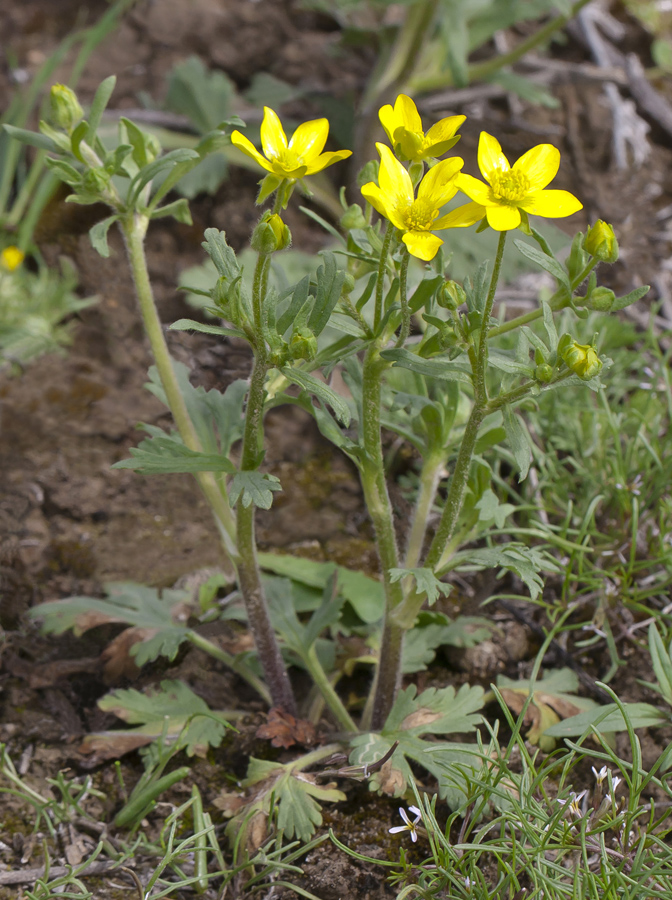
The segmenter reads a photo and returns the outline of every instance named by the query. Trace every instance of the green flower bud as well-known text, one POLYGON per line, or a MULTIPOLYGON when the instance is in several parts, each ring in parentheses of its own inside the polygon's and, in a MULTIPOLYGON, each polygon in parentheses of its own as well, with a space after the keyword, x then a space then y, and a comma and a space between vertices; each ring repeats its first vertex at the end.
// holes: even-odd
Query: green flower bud
POLYGON ((357 183, 360 188, 369 182, 374 181, 377 185, 378 181, 379 164, 378 160, 370 160, 360 171, 357 177, 357 183))
POLYGON ((266 212, 252 233, 251 243, 252 250, 263 253, 270 253, 284 249, 291 244, 291 233, 279 215, 266 212))
POLYGON ((289 354, 292 360, 298 360, 303 359, 310 361, 317 355, 317 340, 314 334, 308 328, 300 327, 291 337, 289 348, 289 354))
POLYGON ((109 174, 102 168, 90 168, 85 173, 82 180, 82 187, 85 193, 96 195, 102 194, 106 192, 109 186, 110 180, 109 174))
POLYGON ((607 312, 611 310, 616 300, 614 290, 601 286, 595 288, 588 296, 586 305, 591 309, 602 312, 607 312))
POLYGON ((68 132, 72 130, 83 117, 84 113, 75 93, 67 86, 60 84, 56 84, 51 87, 50 97, 51 119, 56 126, 68 132))
POLYGON ((583 243, 583 247, 586 251, 599 260, 604 262, 613 263, 618 259, 619 253, 618 243, 614 234, 613 227, 602 220, 598 220, 587 232, 583 243))
POLYGON ((354 288, 355 284, 355 280, 352 274, 346 272, 345 274, 343 283, 341 291, 343 295, 349 295, 354 288))
POLYGON ((437 302, 440 307, 450 310, 455 310, 461 305, 466 302, 466 294, 462 286, 456 282, 448 280, 439 289, 437 296, 437 302))
POLYGON ((568 367, 582 379, 588 380, 600 373, 602 367, 602 363, 593 345, 581 345, 572 339, 570 335, 564 334, 560 340, 558 347, 558 354, 568 367))
POLYGON ((540 382, 546 384, 550 383, 552 381, 554 372, 552 367, 545 363, 536 366, 534 374, 535 379, 540 382))
POLYGON ((367 223, 363 213, 362 207, 358 204, 353 203, 348 208, 340 219, 340 226, 345 232, 356 228, 360 229, 365 227, 367 223))

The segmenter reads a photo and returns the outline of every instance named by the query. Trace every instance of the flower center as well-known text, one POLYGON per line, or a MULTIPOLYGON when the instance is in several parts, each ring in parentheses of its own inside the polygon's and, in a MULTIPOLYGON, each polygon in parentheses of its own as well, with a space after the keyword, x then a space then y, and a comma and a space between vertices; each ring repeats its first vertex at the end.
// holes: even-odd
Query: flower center
POLYGON ((434 220, 437 216, 439 211, 430 203, 425 199, 415 199, 407 208, 401 212, 401 216, 408 231, 430 231, 434 220))
POLYGON ((491 188, 495 199, 511 202, 521 201, 529 191, 530 183, 527 177, 522 171, 510 170, 505 172, 498 171, 491 174, 490 179, 491 188))
POLYGON ((287 148, 283 148, 269 160, 273 164, 282 170, 290 172, 304 165, 303 161, 296 152, 297 151, 287 148))

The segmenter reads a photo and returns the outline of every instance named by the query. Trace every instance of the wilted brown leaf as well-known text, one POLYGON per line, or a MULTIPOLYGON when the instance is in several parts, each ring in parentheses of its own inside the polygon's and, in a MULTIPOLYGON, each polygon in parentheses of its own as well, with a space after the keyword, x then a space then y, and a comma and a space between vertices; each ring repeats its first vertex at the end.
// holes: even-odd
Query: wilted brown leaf
POLYGON ((313 746, 316 741, 316 730, 312 723, 306 720, 296 718, 292 715, 274 707, 269 711, 266 723, 257 729, 256 736, 262 739, 271 741, 272 746, 288 748, 298 743, 305 746, 313 746))
POLYGON ((104 664, 104 680, 106 684, 111 684, 123 678, 134 680, 138 677, 140 670, 129 652, 135 644, 148 640, 157 633, 157 629, 136 627, 130 627, 121 632, 117 637, 113 639, 101 653, 101 660, 104 664))
POLYGON ((391 796, 400 796, 403 792, 405 788, 405 780, 402 771, 394 766, 392 760, 388 760, 382 767, 378 776, 379 786, 379 790, 391 796))
POLYGON ((140 747, 150 743, 155 739, 154 735, 120 731, 111 731, 87 735, 76 750, 87 758, 80 764, 85 768, 92 768, 109 759, 116 759, 140 747))

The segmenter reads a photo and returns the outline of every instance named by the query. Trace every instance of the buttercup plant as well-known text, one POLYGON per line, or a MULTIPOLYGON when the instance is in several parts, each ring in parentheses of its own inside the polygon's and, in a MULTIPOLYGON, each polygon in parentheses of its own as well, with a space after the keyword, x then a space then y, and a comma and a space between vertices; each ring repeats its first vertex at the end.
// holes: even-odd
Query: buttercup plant
MULTIPOLYGON (((380 166, 368 165, 362 207, 344 205, 345 232, 334 251, 325 251, 314 275, 281 289, 273 284, 270 261, 291 242, 282 215, 299 180, 347 158, 349 151, 324 152, 329 127, 326 118, 300 124, 289 141, 276 112, 266 107, 261 130, 262 153, 229 120, 195 147, 162 155, 156 139, 122 117, 117 147, 107 150, 96 131, 115 82, 112 77, 101 84, 87 118, 80 118, 78 99, 54 89, 52 124, 41 123, 41 136, 28 136, 51 152, 50 168, 72 188, 71 202, 105 202, 113 213, 90 231, 95 248, 107 256, 107 231, 115 222, 121 230, 155 364, 151 387, 171 409, 178 434, 146 426, 149 436, 122 465, 149 473, 192 472, 210 506, 225 550, 233 564, 271 704, 288 715, 310 714, 296 703, 283 655, 284 648, 308 670, 324 703, 353 748, 350 762, 382 789, 402 795, 411 776, 406 757, 414 758, 441 778, 440 756, 466 752, 463 745, 432 745, 437 752, 424 754, 423 734, 473 731, 484 696, 480 688, 399 691, 406 635, 416 627, 422 610, 451 588, 441 579, 458 565, 488 566, 517 573, 536 597, 543 585, 539 573, 553 561, 519 542, 468 551, 459 549, 509 514, 491 487, 491 470, 482 455, 489 445, 508 439, 522 479, 529 469, 530 451, 524 421, 515 411, 521 401, 565 384, 585 382, 595 391, 603 364, 595 345, 579 345, 569 333, 558 338, 553 315, 570 307, 582 316, 598 290, 594 268, 614 254, 613 234, 604 223, 575 238, 567 262, 561 265, 527 217, 564 217, 582 209, 572 193, 547 188, 559 169, 560 152, 548 143, 532 148, 511 167, 494 137, 481 134, 478 163, 487 184, 464 173, 461 158, 435 159, 453 146, 464 117, 446 119, 425 133, 412 100, 403 95, 379 112, 392 146, 379 143, 380 166), (263 471, 265 411, 283 402, 299 404, 313 416, 321 432, 356 464, 374 530, 385 606, 368 620, 374 672, 371 689, 358 722, 334 687, 339 675, 334 658, 315 649, 327 629, 337 632, 345 596, 334 578, 325 583, 322 603, 307 622, 295 615, 289 582, 262 580, 255 538, 255 507, 269 508, 280 481, 263 471), (224 232, 208 228, 203 245, 218 271, 208 310, 224 323, 216 326, 183 319, 172 327, 245 338, 253 352, 250 381, 233 383, 223 394, 192 389, 185 372, 171 360, 153 298, 142 244, 151 219, 168 214, 190 223, 186 200, 160 205, 181 176, 230 140, 265 172, 257 203, 274 198, 252 233, 251 246, 256 255, 251 290, 224 232), (516 249, 553 276, 557 286, 551 298, 529 313, 501 323, 492 316, 508 231, 520 229, 534 242, 514 241, 516 249), (420 458, 419 487, 403 550, 386 480, 382 428, 394 430, 413 444, 420 458), (450 229, 479 223, 500 233, 489 277, 487 261, 462 286, 449 279, 442 246, 450 247, 450 229), (329 385, 329 375, 340 366, 351 395, 346 399, 329 385), (495 338, 517 330, 515 350, 495 348, 495 338), (428 533, 427 520, 435 503, 443 508, 434 534, 428 533), (445 214, 443 208, 460 190, 468 202, 445 214), (388 753, 390 757, 380 771, 373 768, 388 753), (236 463, 229 451, 240 440, 236 463), (542 333, 529 326, 542 319, 542 333)), ((304 766, 272 764, 278 791, 303 791, 305 817, 283 820, 285 829, 305 836, 320 818, 315 798, 335 799, 339 793, 295 777, 304 766)), ((250 666, 217 653, 256 688, 260 681, 250 666)), ((257 760, 247 783, 269 782, 268 769, 257 760)), ((637 300, 648 287, 612 301, 613 312, 637 300)), ((196 639, 184 627, 164 652, 174 654, 181 640, 196 639)), ((312 764, 334 752, 333 746, 310 754, 312 764)), ((312 705, 314 719, 323 706, 312 705)))

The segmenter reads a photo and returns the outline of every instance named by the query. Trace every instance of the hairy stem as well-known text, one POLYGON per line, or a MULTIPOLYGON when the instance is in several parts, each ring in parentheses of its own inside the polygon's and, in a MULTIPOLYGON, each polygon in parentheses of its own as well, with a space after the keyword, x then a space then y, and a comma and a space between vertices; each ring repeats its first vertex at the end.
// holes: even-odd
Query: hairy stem
MULTIPOLYGON (((236 532, 239 555, 238 572, 239 585, 245 604, 250 627, 274 706, 296 716, 297 707, 288 674, 270 618, 257 558, 255 528, 255 508, 253 504, 245 507, 241 498, 238 502, 236 512, 236 532)), ((260 252, 256 264, 253 283, 253 308, 255 337, 253 366, 246 408, 240 467, 241 471, 255 471, 259 465, 263 439, 263 417, 266 375, 269 367, 266 347, 262 331, 262 308, 270 254, 260 252)))
POLYGON ((361 479, 367 508, 373 522, 383 579, 386 606, 379 662, 364 718, 364 728, 370 724, 375 729, 382 729, 400 684, 403 631, 391 620, 391 613, 403 598, 401 583, 391 583, 389 569, 398 567, 399 560, 392 508, 386 484, 380 422, 382 372, 389 366, 380 357, 380 339, 370 345, 363 364, 363 406, 362 439, 365 452, 361 470, 361 479))

